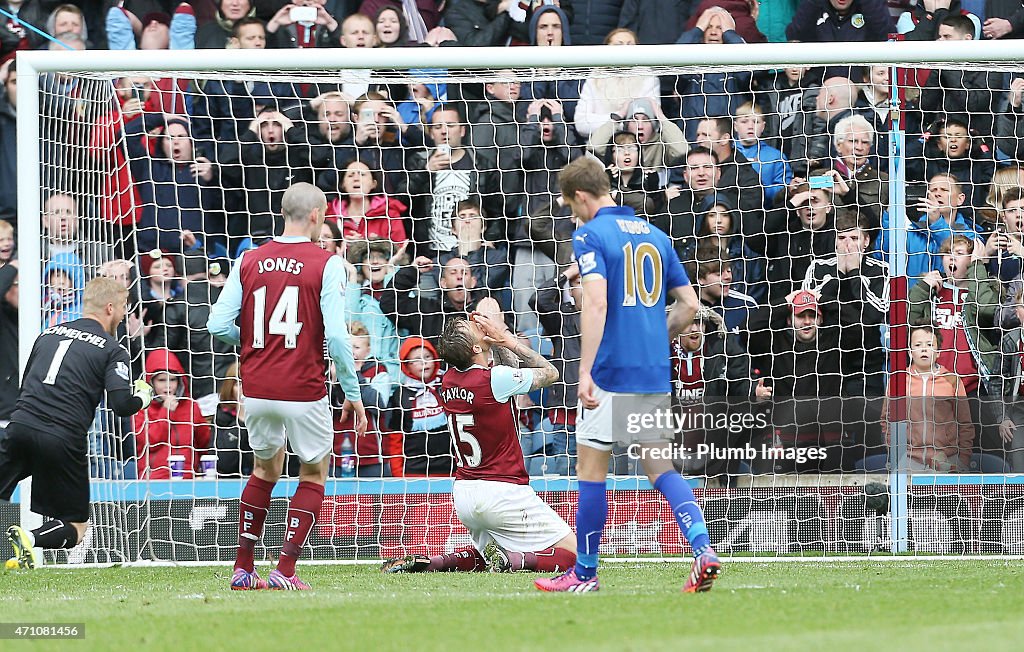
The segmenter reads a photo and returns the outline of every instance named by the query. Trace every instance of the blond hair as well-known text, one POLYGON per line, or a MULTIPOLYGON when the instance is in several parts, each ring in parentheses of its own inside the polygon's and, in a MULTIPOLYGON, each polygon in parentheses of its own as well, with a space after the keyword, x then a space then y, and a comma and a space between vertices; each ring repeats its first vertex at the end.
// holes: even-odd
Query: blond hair
POLYGON ((110 278, 99 276, 89 281, 85 288, 83 296, 83 313, 90 314, 103 313, 108 305, 122 305, 127 302, 128 290, 119 282, 110 278))

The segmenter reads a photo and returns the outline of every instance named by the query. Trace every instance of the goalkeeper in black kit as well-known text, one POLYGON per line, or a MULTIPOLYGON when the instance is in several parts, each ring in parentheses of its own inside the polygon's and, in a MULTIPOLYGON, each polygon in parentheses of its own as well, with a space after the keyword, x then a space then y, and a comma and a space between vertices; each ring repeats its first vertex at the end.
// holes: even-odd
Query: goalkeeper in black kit
POLYGON ((80 542, 89 528, 89 474, 87 458, 87 433, 105 390, 108 406, 119 416, 128 416, 148 406, 153 397, 152 387, 143 380, 131 381, 129 355, 113 336, 125 316, 128 290, 115 280, 101 277, 89 281, 83 295, 83 318, 45 329, 34 342, 18 399, 5 434, 0 437, 0 500, 10 500, 17 483, 30 476, 34 479, 31 495, 31 510, 46 517, 44 524, 30 532, 15 524, 6 531, 16 556, 8 561, 8 567, 33 568, 41 564, 38 549, 72 548, 80 542))

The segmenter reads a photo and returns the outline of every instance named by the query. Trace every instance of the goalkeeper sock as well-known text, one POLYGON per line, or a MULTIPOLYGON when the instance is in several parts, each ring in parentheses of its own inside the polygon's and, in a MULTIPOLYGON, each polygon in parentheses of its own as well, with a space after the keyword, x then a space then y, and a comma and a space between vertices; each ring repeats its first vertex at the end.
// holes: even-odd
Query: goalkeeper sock
POLYGON ((486 567, 486 561, 474 547, 466 547, 457 550, 449 554, 438 555, 430 557, 430 564, 426 570, 429 571, 483 571, 486 567))
POLYGON ((46 522, 38 528, 30 532, 34 540, 33 547, 49 549, 73 548, 78 542, 78 532, 72 524, 57 520, 52 520, 46 522))
POLYGON ((527 570, 542 572, 552 572, 565 571, 576 563, 576 555, 571 551, 561 548, 550 547, 543 550, 534 552, 507 552, 512 571, 527 570))
POLYGON ((286 521, 287 527, 277 570, 287 577, 295 575, 295 564, 301 554, 303 546, 319 512, 324 496, 325 486, 312 482, 300 481, 291 499, 286 521))
POLYGON ((236 556, 235 568, 240 568, 250 573, 254 571, 254 549, 262 534, 271 499, 271 494, 274 484, 252 475, 247 482, 240 499, 240 510, 238 548, 236 556))
POLYGON ((577 577, 586 581, 596 575, 598 563, 598 553, 599 545, 607 517, 608 508, 605 482, 580 481, 576 522, 577 530, 577 557, 575 568, 577 577))
POLYGON ((664 472, 656 481, 654 486, 666 499, 671 507, 680 529, 693 550, 695 556, 699 556, 711 547, 707 527, 702 512, 688 483, 680 474, 673 470, 664 472))

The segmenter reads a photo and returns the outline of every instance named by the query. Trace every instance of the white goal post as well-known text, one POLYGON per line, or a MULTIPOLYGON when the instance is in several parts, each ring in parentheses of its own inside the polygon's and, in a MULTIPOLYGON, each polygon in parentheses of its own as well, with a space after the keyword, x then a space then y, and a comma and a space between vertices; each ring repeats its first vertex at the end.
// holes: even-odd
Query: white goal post
MULTIPOLYGON (((18 255, 22 261, 44 261, 41 224, 43 176, 40 144, 41 76, 58 73, 111 78, 168 71, 189 78, 245 79, 248 74, 279 81, 299 78, 325 80, 333 71, 372 70, 403 71, 444 68, 467 79, 481 71, 515 70, 524 79, 567 78, 577 71, 579 76, 622 74, 622 70, 653 75, 691 71, 712 72, 806 66, 884 65, 923 68, 983 68, 989 70, 1024 69, 1024 41, 1008 40, 973 42, 894 42, 849 44, 805 43, 731 45, 679 45, 620 47, 586 46, 559 48, 465 48, 459 47, 356 50, 235 50, 34 52, 19 52, 17 60, 18 86, 18 255)), ((905 155, 905 139, 895 119, 889 135, 889 189, 888 206, 892 246, 889 263, 892 276, 906 275, 906 196, 900 161, 905 155)), ((905 473, 893 472, 887 475, 858 476, 855 485, 874 479, 890 484, 889 514, 864 529, 876 526, 886 549, 894 554, 913 551, 908 500, 912 479, 905 473)), ((23 374, 43 312, 40 289, 44 286, 41 263, 20 265, 20 363, 23 374)), ((962 475, 963 482, 977 487, 1020 483, 1021 477, 1007 476, 990 477, 962 475)), ((907 444, 904 425, 891 424, 897 451, 907 444)), ((935 475, 931 485, 922 477, 917 484, 938 487, 956 485, 954 479, 935 475)), ((34 522, 26 498, 25 482, 20 507, 23 524, 34 522)), ((837 524, 822 524, 837 540, 846 535, 837 524)), ((221 528, 231 525, 213 512, 199 520, 221 520, 221 528)), ((642 545, 628 549, 639 555, 656 552, 642 545)), ((794 486, 772 480, 760 485, 755 478, 752 486, 794 486)), ((955 548, 950 551, 974 556, 985 551, 955 548)), ((1024 543, 1019 543, 1005 552, 1021 554, 1024 543)), ((755 553, 772 550, 772 540, 764 543, 755 553)), ((569 481, 557 485, 556 491, 571 491, 569 481)), ((893 98, 897 98, 896 75, 892 75, 893 98)), ((898 101, 893 100, 893 117, 899 114, 898 101)), ((922 554, 935 551, 926 547, 915 551, 922 554)))

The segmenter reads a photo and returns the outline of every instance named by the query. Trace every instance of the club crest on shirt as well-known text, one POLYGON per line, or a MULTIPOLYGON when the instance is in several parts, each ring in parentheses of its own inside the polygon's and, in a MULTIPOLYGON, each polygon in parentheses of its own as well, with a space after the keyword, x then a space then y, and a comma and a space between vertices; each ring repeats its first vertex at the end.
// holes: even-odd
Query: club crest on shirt
POLYGON ((863 14, 857 13, 852 16, 851 21, 852 26, 857 29, 864 27, 865 23, 865 19, 863 14))

